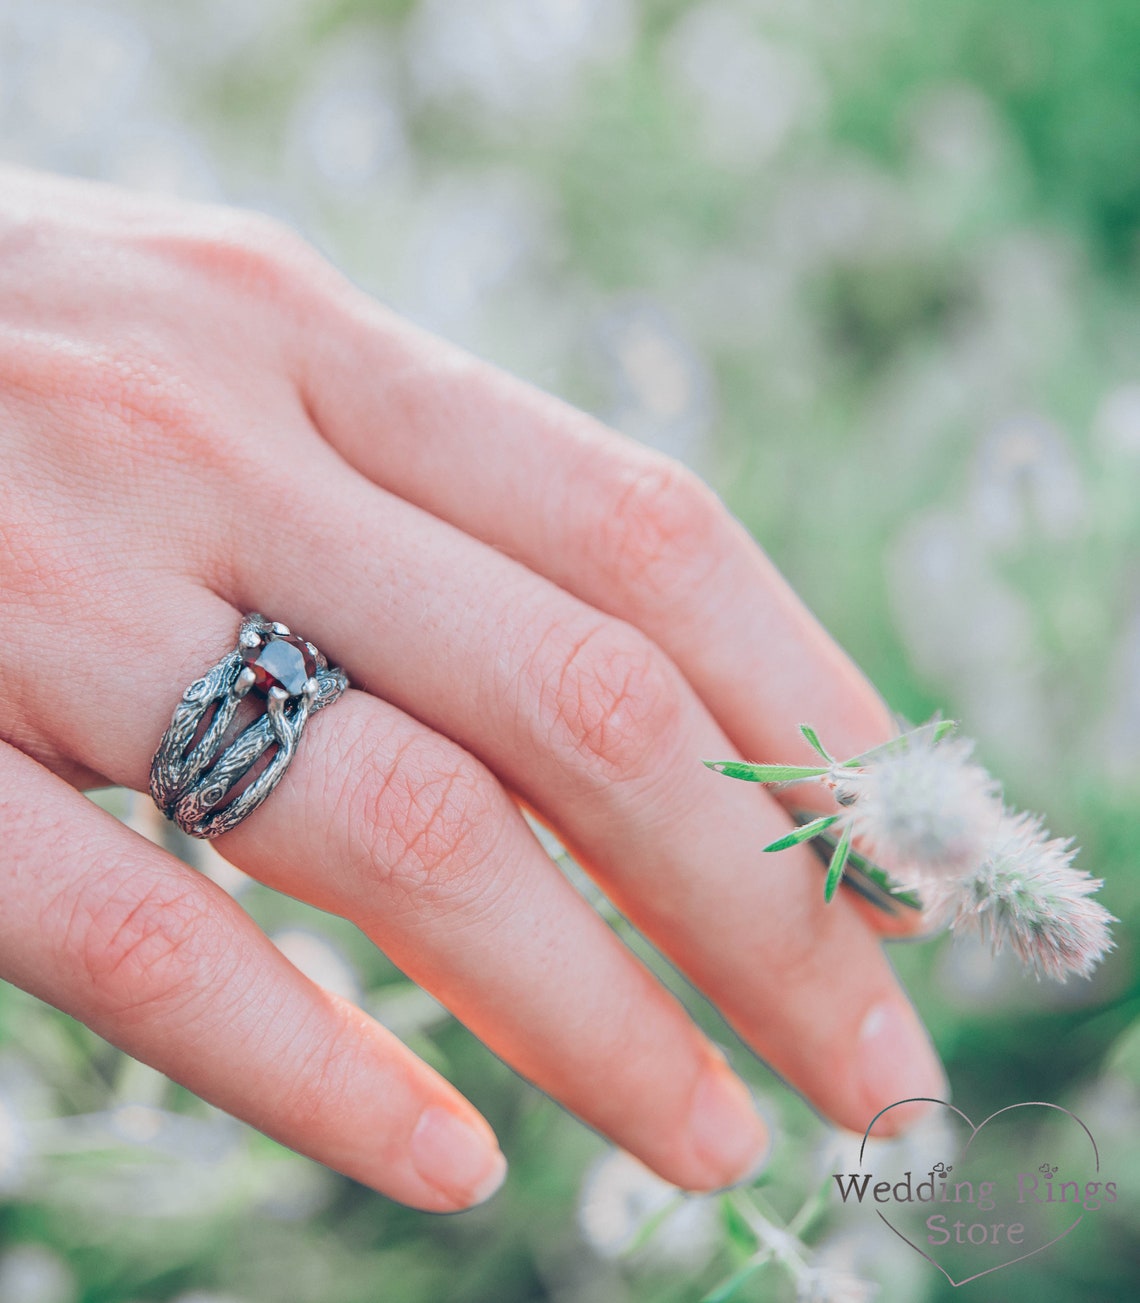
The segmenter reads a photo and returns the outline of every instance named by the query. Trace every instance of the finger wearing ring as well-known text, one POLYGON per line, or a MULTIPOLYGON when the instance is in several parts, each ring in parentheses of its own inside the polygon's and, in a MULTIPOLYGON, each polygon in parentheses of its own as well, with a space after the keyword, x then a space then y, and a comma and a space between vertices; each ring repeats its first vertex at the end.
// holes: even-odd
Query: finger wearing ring
POLYGON ((150 794, 164 814, 191 836, 212 839, 236 827, 266 800, 290 765, 309 716, 335 701, 349 684, 343 669, 329 667, 326 659, 312 644, 293 634, 288 626, 253 613, 242 620, 237 646, 185 690, 153 759, 150 774, 150 794), (231 727, 241 701, 251 696, 265 698, 266 710, 233 737, 231 727))

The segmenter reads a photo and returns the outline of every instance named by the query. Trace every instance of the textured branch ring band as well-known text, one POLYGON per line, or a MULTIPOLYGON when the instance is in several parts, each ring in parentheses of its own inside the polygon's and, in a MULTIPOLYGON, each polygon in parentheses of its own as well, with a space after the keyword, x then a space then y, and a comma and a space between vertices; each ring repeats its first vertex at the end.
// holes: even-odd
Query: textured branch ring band
POLYGON ((287 626, 254 613, 242 620, 237 647, 185 690, 152 761, 149 791, 161 811, 192 837, 212 838, 232 829, 259 807, 280 781, 292 759, 309 715, 336 701, 349 684, 343 669, 329 668, 326 658, 310 643, 292 634, 287 626), (264 697, 266 710, 233 737, 230 727, 242 701, 264 697))

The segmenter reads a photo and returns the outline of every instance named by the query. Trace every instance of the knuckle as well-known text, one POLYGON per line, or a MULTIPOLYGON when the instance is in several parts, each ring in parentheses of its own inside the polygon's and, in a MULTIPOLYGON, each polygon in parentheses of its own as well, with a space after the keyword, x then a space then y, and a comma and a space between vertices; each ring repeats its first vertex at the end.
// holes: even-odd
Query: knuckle
POLYGON ((103 360, 89 379, 88 400, 110 419, 102 423, 110 436, 135 443, 142 440, 152 441, 156 431, 160 432, 167 446, 178 440, 193 444, 194 449, 216 440, 216 431, 212 431, 191 386, 178 369, 158 357, 120 352, 103 360))
MULTIPOLYGON (((110 477, 119 472, 124 457, 135 472, 137 481, 167 491, 175 479, 182 494, 207 487, 224 497, 232 494, 234 485, 249 482, 248 477, 263 472, 264 460, 255 441, 239 437, 219 437, 227 423, 211 398, 198 393, 180 363, 154 349, 151 354, 118 352, 101 365, 84 393, 86 416, 74 424, 71 442, 88 442, 91 427, 98 428, 105 445, 120 455, 95 472, 108 496, 116 490, 110 477)), ((171 520, 172 527, 199 551, 210 550, 205 516, 189 512, 186 518, 171 520)))
POLYGON ((672 754, 671 742, 678 736, 682 705, 676 673, 655 646, 630 626, 608 621, 569 641, 562 627, 545 637, 527 670, 533 679, 542 744, 550 747, 574 767, 583 763, 604 782, 643 778, 661 766, 663 754, 672 754))
POLYGON ((328 281, 332 274, 328 264, 306 240, 286 224, 267 215, 247 210, 209 210, 210 215, 195 226, 151 238, 156 252, 171 257, 176 264, 244 296, 281 305, 305 296, 313 287, 328 281))
MULTIPOLYGON (((78 342, 59 335, 28 341, 10 353, 0 345, 0 388, 13 396, 7 440, 23 474, 12 482, 31 484, 38 498, 52 492, 58 484, 73 492, 79 475, 93 509, 122 500, 125 473, 134 485, 154 485, 169 493, 173 480, 183 492, 185 478, 211 477, 225 483, 224 471, 251 469, 251 440, 224 436, 232 420, 221 393, 196 383, 181 343, 158 330, 144 333, 128 326, 97 341, 78 342), (97 439, 101 456, 92 457, 93 438, 97 439), (43 426, 45 402, 51 426, 43 426)), ((56 535, 76 523, 57 512, 41 513, 56 535)), ((129 501, 132 507, 144 504, 146 494, 137 494, 129 501)))
POLYGON ((143 868, 108 885, 105 876, 96 875, 85 883, 69 904, 63 945, 76 958, 93 991, 111 1014, 151 1017, 181 1011, 200 997, 226 972, 228 947, 208 895, 198 884, 173 875, 156 877, 143 868))
POLYGON ((634 593, 641 592, 650 599, 675 601, 679 587, 699 585, 710 575, 721 553, 729 519, 727 511, 711 489, 683 465, 664 456, 643 455, 620 471, 616 495, 605 513, 596 539, 605 565, 616 573, 624 588, 634 593))
POLYGON ((493 778, 470 756, 427 735, 418 735, 405 741, 392 759, 391 748, 364 743, 360 750, 353 816, 364 835, 368 864, 384 872, 386 892, 417 906, 434 902, 451 904, 483 897, 493 888, 493 868, 505 818, 503 803, 493 778))
POLYGON ((168 350, 164 351, 155 333, 144 339, 129 332, 95 342, 78 342, 61 334, 23 341, 11 350, 0 350, 0 385, 16 400, 11 419, 11 439, 25 456, 56 461, 63 470, 81 454, 84 463, 99 471, 101 459, 91 458, 91 430, 96 427, 102 440, 121 444, 126 433, 152 435, 155 427, 179 429, 192 422, 204 426, 204 410, 196 392, 168 350), (48 439, 42 426, 45 401, 53 418, 48 439))

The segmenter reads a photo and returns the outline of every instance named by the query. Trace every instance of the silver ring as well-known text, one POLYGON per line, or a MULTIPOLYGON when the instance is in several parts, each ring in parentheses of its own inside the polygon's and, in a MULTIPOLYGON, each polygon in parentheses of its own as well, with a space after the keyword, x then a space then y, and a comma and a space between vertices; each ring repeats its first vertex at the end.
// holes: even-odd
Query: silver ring
POLYGON ((245 617, 240 628, 237 647, 185 690, 153 759, 150 776, 150 792, 158 808, 190 836, 212 839, 234 828, 262 804, 285 774, 309 716, 337 700, 349 684, 343 669, 329 667, 326 659, 312 644, 292 634, 288 626, 253 613, 245 617), (227 736, 240 702, 250 694, 266 698, 266 710, 233 738, 227 736))

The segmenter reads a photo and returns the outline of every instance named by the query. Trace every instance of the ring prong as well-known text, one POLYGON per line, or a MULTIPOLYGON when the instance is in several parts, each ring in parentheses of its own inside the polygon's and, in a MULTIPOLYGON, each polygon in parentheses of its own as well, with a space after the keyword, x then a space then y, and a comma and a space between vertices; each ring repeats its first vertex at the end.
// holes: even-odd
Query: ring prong
POLYGON ((291 632, 290 628, 286 624, 279 622, 274 622, 271 626, 273 633, 281 637, 285 637, 290 636, 291 632))
POLYGON ((262 639, 260 634, 253 628, 242 629, 239 639, 239 647, 246 649, 252 649, 261 645, 262 639))
POLYGON ((290 694, 285 689, 275 686, 269 690, 267 702, 267 714, 273 732, 279 744, 283 746, 288 744, 291 726, 285 707, 290 698, 290 694))
POLYGON ((319 680, 315 677, 310 677, 303 686, 303 694, 310 702, 316 699, 320 691, 320 685, 319 680))
POLYGON ((256 675, 251 666, 244 666, 239 674, 232 690, 234 698, 242 699, 256 683, 256 675))

